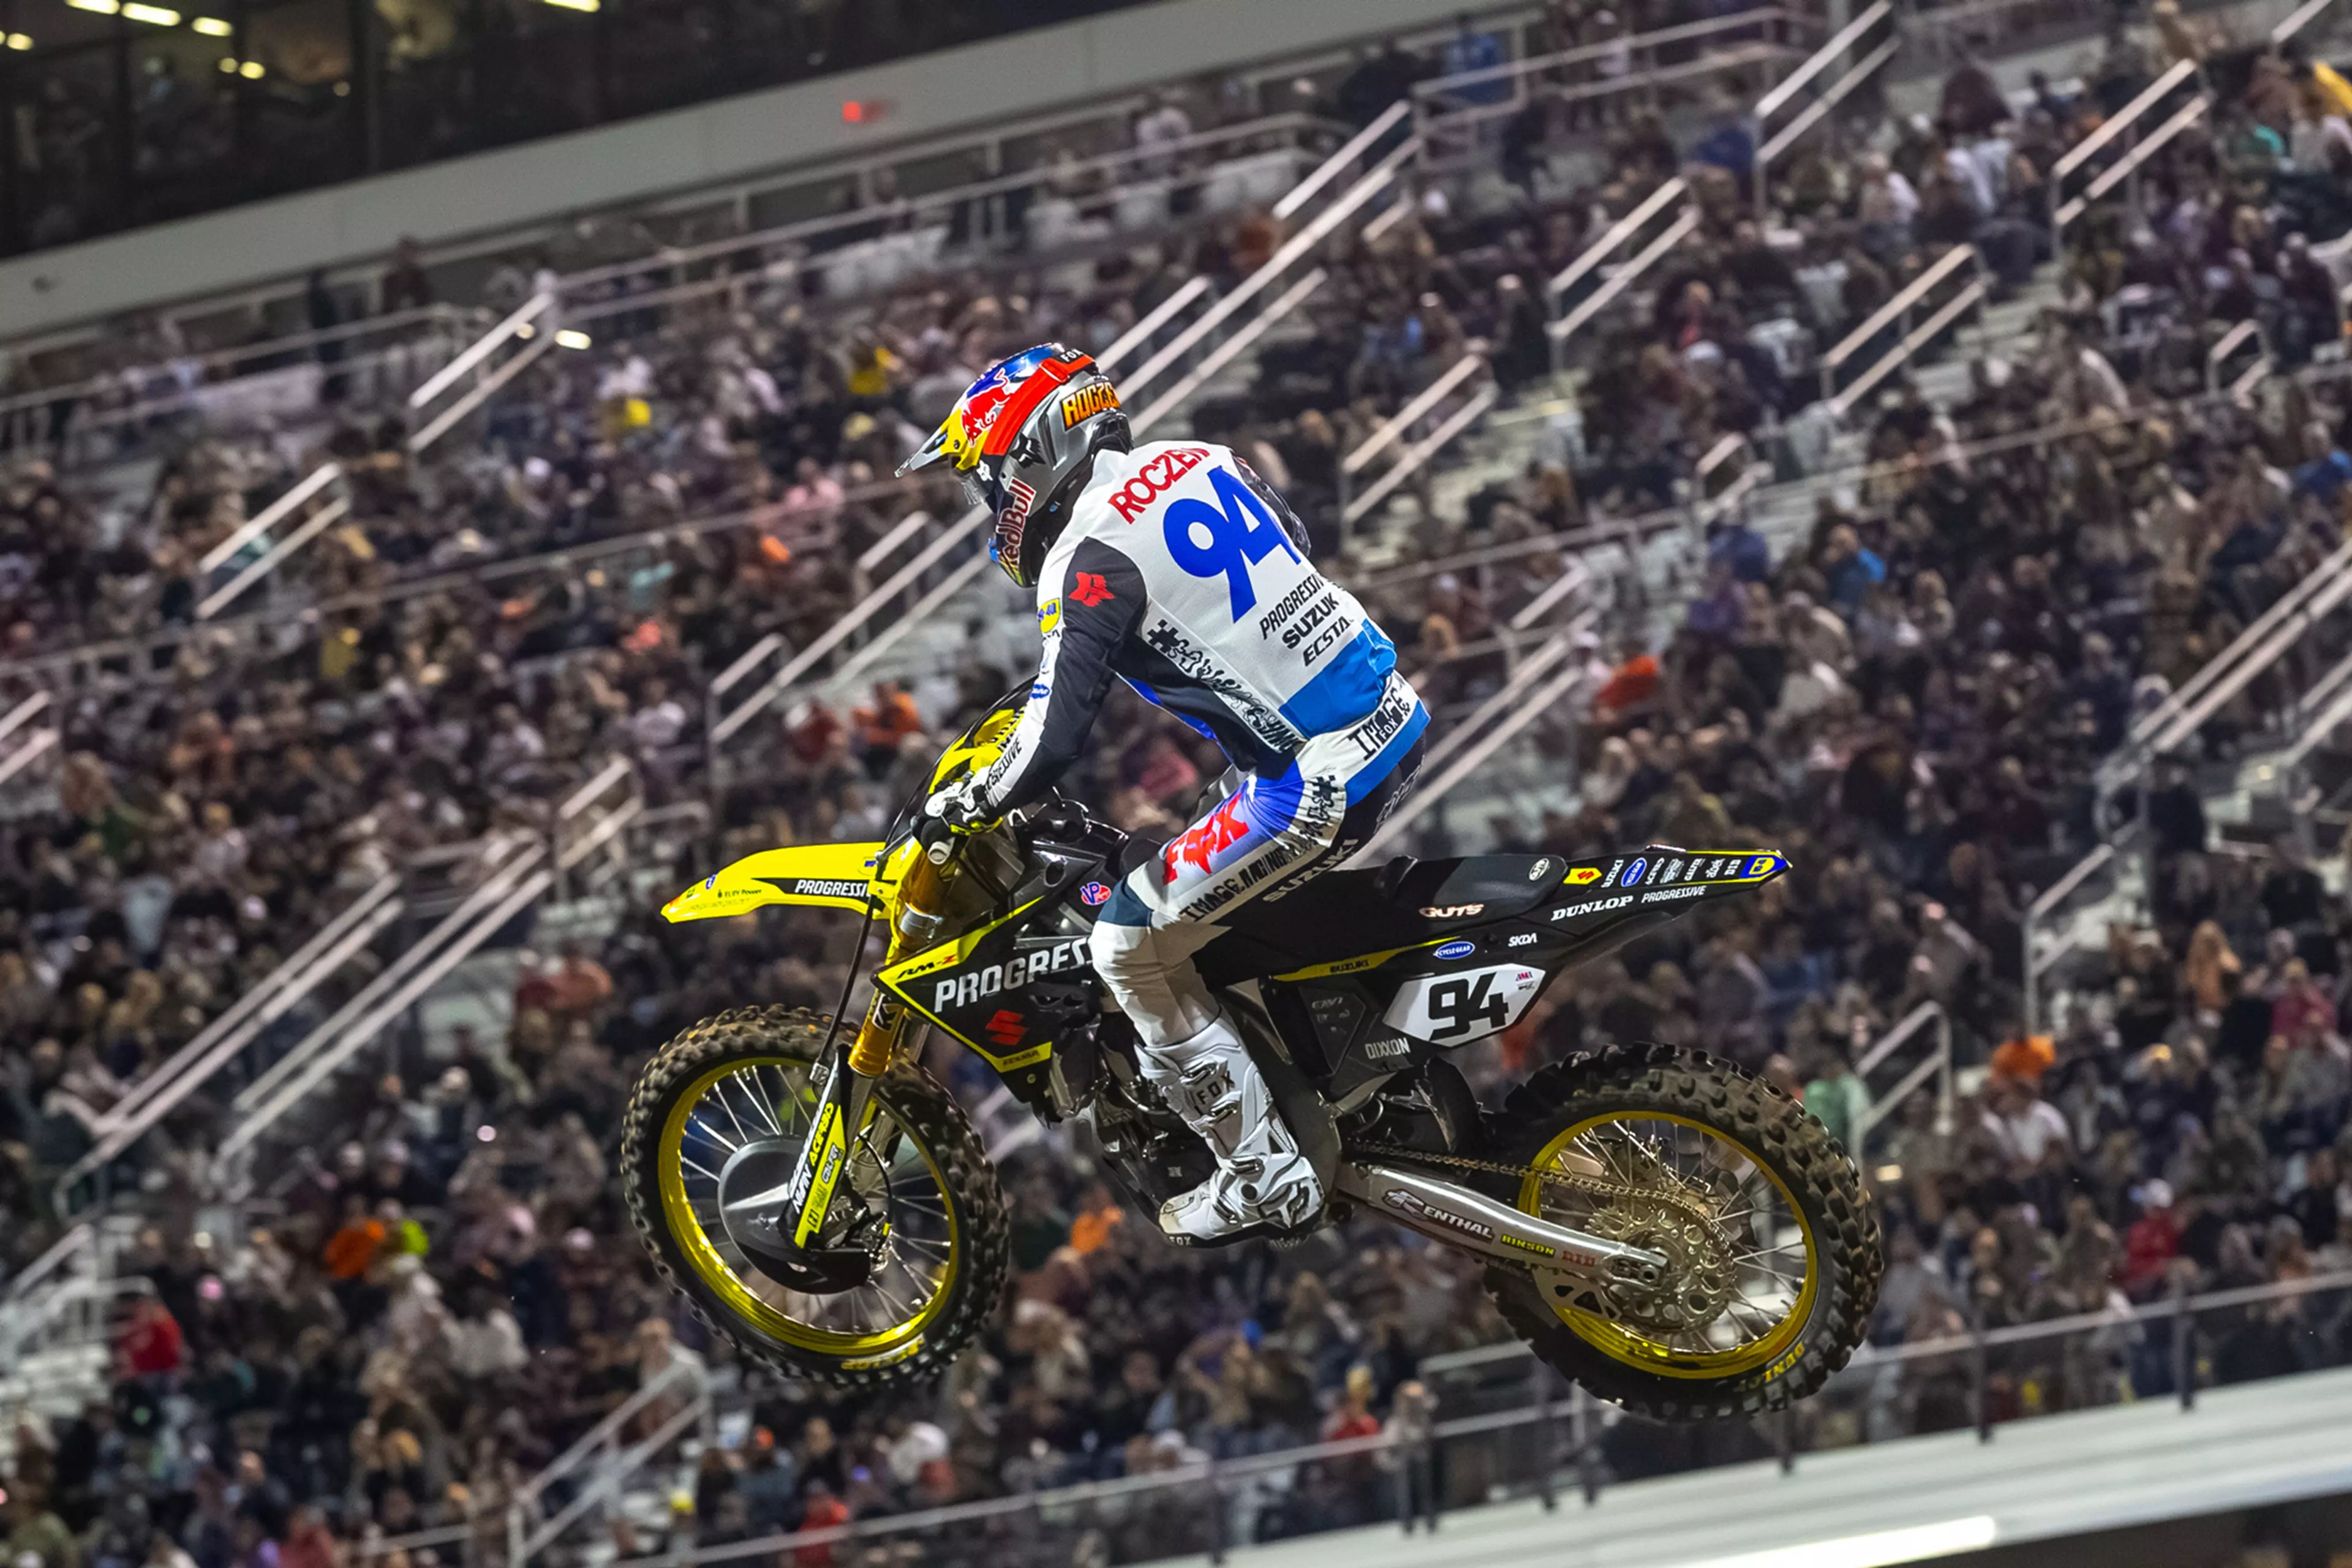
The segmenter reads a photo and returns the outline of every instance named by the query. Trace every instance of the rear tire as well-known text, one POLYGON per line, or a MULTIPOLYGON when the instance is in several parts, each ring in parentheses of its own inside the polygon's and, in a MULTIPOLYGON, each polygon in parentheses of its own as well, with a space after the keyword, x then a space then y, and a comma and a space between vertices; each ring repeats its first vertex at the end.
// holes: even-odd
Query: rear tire
MULTIPOLYGON (((1486 1289, 1507 1322, 1551 1366, 1595 1394, 1654 1420, 1685 1423, 1775 1411, 1814 1393, 1849 1360, 1865 1335, 1883 1268, 1877 1224, 1853 1163, 1822 1124, 1780 1091, 1731 1065, 1695 1051, 1647 1044, 1585 1055, 1541 1070, 1513 1093, 1488 1128, 1490 1159, 1533 1166, 1572 1129, 1612 1117, 1691 1126, 1747 1156, 1790 1202, 1806 1237, 1806 1287, 1785 1318, 1754 1347, 1761 1364, 1739 1365, 1740 1355, 1724 1352, 1725 1373, 1709 1375, 1706 1352, 1676 1359, 1629 1331, 1615 1345, 1591 1314, 1555 1309, 1535 1273, 1500 1267, 1488 1269, 1486 1289)), ((1500 1194, 1534 1213, 1519 1189, 1500 1194)))
POLYGON ((815 1065, 831 1021, 810 1011, 771 1007, 729 1011, 691 1026, 653 1058, 635 1087, 625 1119, 620 1171, 631 1218, 661 1275, 686 1298, 699 1317, 751 1354, 792 1373, 864 1392, 929 1380, 945 1369, 996 1310, 1009 1268, 1008 1220, 999 1182, 967 1117, 943 1086, 917 1066, 901 1060, 881 1081, 876 1095, 898 1130, 919 1152, 939 1191, 925 1197, 941 1206, 950 1221, 952 1266, 934 1301, 904 1324, 866 1336, 866 1343, 835 1345, 840 1336, 783 1323, 778 1310, 753 1298, 770 1288, 762 1279, 730 1269, 706 1236, 680 1237, 673 1223, 681 1213, 674 1181, 666 1192, 665 1136, 731 1065, 778 1070, 815 1065), (768 1316, 771 1327, 753 1320, 751 1310, 768 1316))

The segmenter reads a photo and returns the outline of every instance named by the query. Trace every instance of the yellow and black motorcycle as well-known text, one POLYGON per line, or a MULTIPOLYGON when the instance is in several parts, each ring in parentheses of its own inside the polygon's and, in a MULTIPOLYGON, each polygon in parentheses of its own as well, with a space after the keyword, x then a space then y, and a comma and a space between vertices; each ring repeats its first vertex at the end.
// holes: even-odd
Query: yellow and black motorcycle
MULTIPOLYGON (((1660 1419, 1695 1420, 1774 1409, 1812 1392, 1846 1362, 1864 1333, 1882 1268, 1877 1229, 1853 1163, 1819 1121, 1767 1083, 1699 1052, 1654 1045, 1609 1049, 1538 1070, 1495 1111, 1482 1108, 1448 1054, 1512 1025, 1552 981, 1697 905, 1747 892, 1786 870, 1775 853, 1652 847, 1596 859, 1497 854, 1333 872, 1242 906, 1198 963, 1232 1010, 1331 1200, 1317 1224, 1375 1214, 1484 1260, 1486 1286, 1505 1319, 1549 1363, 1597 1394, 1660 1419)), ((783 848, 751 856, 679 894, 663 911, 672 921, 738 915, 766 904, 812 904, 886 920, 891 936, 861 1024, 776 1007, 732 1010, 693 1026, 657 1054, 635 1086, 625 1128, 622 1167, 633 1218, 661 1269, 712 1323, 749 1351, 795 1373, 866 1389, 937 1374, 993 1315, 1006 1278, 1008 1222, 999 1182, 960 1105, 916 1061, 920 1033, 938 1028, 981 1054, 1038 1116, 1078 1124, 1145 1215, 1210 1174, 1211 1155, 1137 1070, 1133 1033, 1089 967, 1087 931, 1117 877, 1155 851, 1057 796, 1015 821, 962 838, 919 816, 883 842, 783 848)), ((941 757, 933 789, 987 762, 1018 714, 1004 709, 984 720, 941 757)))

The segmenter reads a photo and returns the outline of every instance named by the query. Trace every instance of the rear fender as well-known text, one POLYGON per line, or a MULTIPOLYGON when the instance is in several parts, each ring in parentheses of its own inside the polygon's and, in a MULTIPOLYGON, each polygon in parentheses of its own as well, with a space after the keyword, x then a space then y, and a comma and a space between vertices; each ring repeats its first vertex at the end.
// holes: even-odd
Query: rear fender
POLYGON ((1743 897, 1788 872, 1789 861, 1777 852, 1760 849, 1694 851, 1654 844, 1638 850, 1572 863, 1547 905, 1525 917, 1554 940, 1567 941, 1561 973, 1614 952, 1629 942, 1690 911, 1693 907, 1743 897))
POLYGON ((739 915, 772 904, 814 906, 863 913, 871 909, 882 844, 875 843, 793 846, 762 851, 745 858, 683 890, 662 908, 664 919, 672 922, 739 915))
POLYGON ((1555 909, 1591 900, 1630 897, 1633 902, 1614 907, 1646 910, 1713 900, 1744 894, 1784 874, 1789 868, 1786 858, 1775 852, 1757 849, 1690 851, 1669 846, 1651 845, 1643 849, 1570 864, 1551 903, 1555 909))

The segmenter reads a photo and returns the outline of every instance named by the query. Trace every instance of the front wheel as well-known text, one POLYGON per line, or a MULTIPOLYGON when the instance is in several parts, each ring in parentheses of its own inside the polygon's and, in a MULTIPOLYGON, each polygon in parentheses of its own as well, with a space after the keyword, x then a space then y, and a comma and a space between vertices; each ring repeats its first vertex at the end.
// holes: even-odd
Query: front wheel
POLYGON ((723 1179, 751 1162, 755 1187, 788 1172, 810 1125, 817 1063, 829 1020, 811 1013, 772 1007, 729 1011, 693 1026, 663 1048, 642 1073, 627 1109, 622 1142, 621 1172, 631 1218, 662 1274, 712 1325, 747 1351, 791 1373, 866 1391, 926 1378, 942 1371, 994 1310, 1008 1270, 1008 1222, 999 1183, 967 1118, 943 1087, 915 1065, 900 1062, 877 1086, 871 1121, 852 1145, 832 1207, 855 1218, 874 1261, 865 1279, 847 1289, 802 1291, 764 1270, 730 1237, 719 1207, 723 1179))
POLYGON ((1492 1158, 1525 1173, 1507 1197, 1526 1213, 1664 1257, 1663 1279, 1588 1280, 1561 1272, 1492 1268, 1486 1283, 1501 1314, 1547 1363, 1598 1395, 1657 1420, 1685 1422, 1777 1410, 1818 1390, 1863 1342, 1883 1267, 1877 1228, 1853 1163, 1821 1122, 1771 1086, 1706 1054, 1651 1044, 1580 1057, 1541 1071, 1515 1091, 1490 1127, 1492 1158))

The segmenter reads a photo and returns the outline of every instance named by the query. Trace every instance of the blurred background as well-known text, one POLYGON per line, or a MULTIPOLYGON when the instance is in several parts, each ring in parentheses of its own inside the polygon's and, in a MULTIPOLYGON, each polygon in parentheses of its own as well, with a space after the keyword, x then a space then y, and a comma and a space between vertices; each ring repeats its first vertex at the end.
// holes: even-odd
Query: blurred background
MULTIPOLYGON (((1473 10, 1408 0, 1004 5, 981 0, 248 0, 202 15, 126 0, 0 0, 0 1517, 12 1568, 584 1568, 609 1563, 1095 1566, 1160 1560, 1664 1563, 2107 1563, 2211 1568, 2352 1563, 2352 479, 2343 306, 2352 258, 2352 45, 2332 4, 1567 0, 1473 10), (1466 1261, 1364 1220, 1286 1249, 1172 1250, 1102 1184, 1082 1136, 1034 1124, 975 1058, 931 1047, 1008 1178, 1017 1283, 998 1321, 936 1389, 855 1400, 748 1364, 662 1287, 630 1232, 613 1170, 627 1085, 663 1040, 728 1005, 834 1005, 857 928, 807 910, 667 928, 655 910, 689 879, 758 847, 876 836, 950 738, 1035 659, 1034 623, 955 489, 888 476, 994 358, 1056 338, 1106 360, 1144 437, 1226 441, 1286 493, 1436 711, 1432 761, 1381 855, 1769 845, 1795 867, 1760 897, 1646 938, 1459 1059, 1490 1105, 1538 1065, 1618 1040, 1697 1044, 1801 1094, 1868 1174, 1890 1259, 1869 1347, 1789 1417, 1662 1428, 1559 1386, 1509 1338, 1466 1261)), ((1070 785, 1132 832, 1174 832, 1224 764, 1197 736, 1118 695, 1070 785)))

